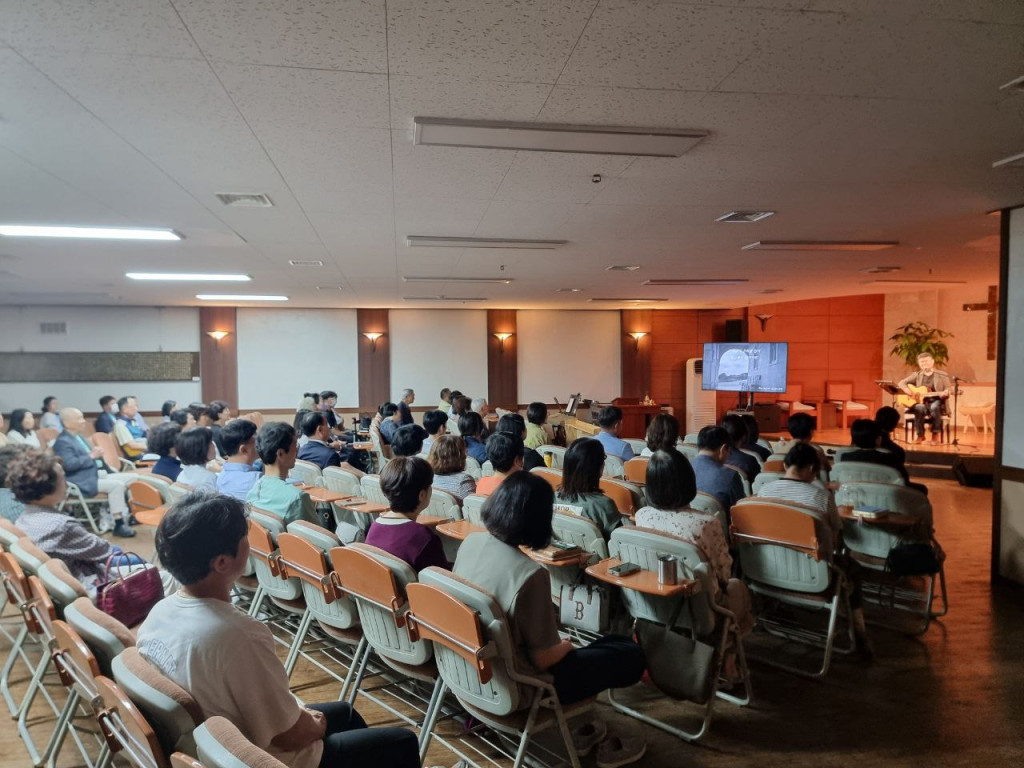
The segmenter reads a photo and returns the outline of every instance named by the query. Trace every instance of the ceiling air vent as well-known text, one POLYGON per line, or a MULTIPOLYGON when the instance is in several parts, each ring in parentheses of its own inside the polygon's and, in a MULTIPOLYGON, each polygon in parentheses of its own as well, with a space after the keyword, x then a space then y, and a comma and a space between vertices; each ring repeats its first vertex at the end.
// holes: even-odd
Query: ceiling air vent
POLYGON ((42 322, 40 325, 40 333, 44 335, 67 335, 67 326, 66 322, 42 322))
POLYGON ((289 265, 295 267, 323 267, 325 263, 321 260, 289 260, 289 265))
POLYGON ((631 272, 636 271, 640 269, 640 265, 613 265, 606 267, 606 271, 619 272, 631 272))
POLYGON ((264 194, 226 193, 217 193, 216 196, 225 206, 236 207, 255 207, 260 208, 273 207, 273 203, 268 196, 264 194))
POLYGON ((716 219, 717 222, 728 223, 754 223, 774 215, 775 211, 733 211, 722 216, 716 219))

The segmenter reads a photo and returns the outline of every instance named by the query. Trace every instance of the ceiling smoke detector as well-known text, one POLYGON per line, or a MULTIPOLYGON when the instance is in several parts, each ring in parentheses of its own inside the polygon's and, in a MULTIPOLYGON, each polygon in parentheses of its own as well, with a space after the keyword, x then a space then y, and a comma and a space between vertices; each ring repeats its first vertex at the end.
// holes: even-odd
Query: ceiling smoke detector
POLYGON ((325 263, 321 260, 289 260, 289 265, 293 267, 323 267, 325 263))
POLYGON ((722 216, 716 219, 716 222, 729 223, 754 223, 774 215, 775 211, 733 211, 722 216))
POLYGON ((255 193, 217 193, 216 197, 220 200, 223 205, 231 207, 243 207, 258 208, 273 207, 273 203, 267 195, 255 193))

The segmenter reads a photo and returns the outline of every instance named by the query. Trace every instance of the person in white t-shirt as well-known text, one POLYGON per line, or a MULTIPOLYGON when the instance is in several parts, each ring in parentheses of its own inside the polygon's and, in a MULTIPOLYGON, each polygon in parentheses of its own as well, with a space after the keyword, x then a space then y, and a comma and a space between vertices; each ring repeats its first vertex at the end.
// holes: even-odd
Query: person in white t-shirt
POLYGON ((267 626, 232 606, 230 594, 233 583, 245 571, 249 550, 246 512, 242 501, 226 496, 194 491, 171 507, 156 532, 156 547, 162 564, 185 586, 157 604, 138 630, 137 645, 139 652, 165 675, 190 693, 207 717, 223 716, 235 725, 250 741, 292 768, 340 766, 352 768, 388 766, 419 768, 417 737, 404 728, 368 728, 360 715, 344 701, 302 707, 290 693, 287 674, 275 651, 275 640, 267 626))

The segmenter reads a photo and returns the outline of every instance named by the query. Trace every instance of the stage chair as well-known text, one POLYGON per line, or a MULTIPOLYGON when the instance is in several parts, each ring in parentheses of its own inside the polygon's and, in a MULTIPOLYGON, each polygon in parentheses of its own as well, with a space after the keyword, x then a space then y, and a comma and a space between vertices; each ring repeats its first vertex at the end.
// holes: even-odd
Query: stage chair
POLYGON ((762 662, 796 674, 813 678, 824 678, 828 671, 833 652, 850 653, 854 648, 853 625, 849 622, 850 610, 843 572, 833 565, 832 552, 821 544, 826 538, 820 528, 826 524, 805 508, 755 497, 741 500, 731 508, 731 541, 737 550, 744 578, 752 591, 774 602, 796 609, 829 614, 825 632, 816 632, 800 624, 772 616, 771 610, 758 615, 759 625, 772 633, 794 641, 823 647, 822 663, 814 673, 786 663, 774 656, 761 658, 762 662), (840 616, 847 618, 848 646, 835 648, 840 616))
MULTIPOLYGON (((249 742, 240 731, 225 718, 217 716, 210 718, 197 728, 194 734, 199 758, 205 768, 245 768, 253 766, 260 768, 289 768, 266 752, 249 742)), ((193 768, 197 763, 178 758, 179 764, 193 768)))
POLYGON ((886 483, 903 486, 907 484, 901 473, 893 467, 867 462, 845 461, 837 461, 830 473, 830 477, 833 482, 837 482, 841 485, 850 482, 865 482, 886 483))
POLYGON ((853 392, 853 382, 840 382, 826 381, 826 400, 835 404, 842 417, 842 426, 844 430, 848 429, 851 418, 872 418, 870 411, 873 401, 862 402, 855 400, 853 392))
POLYGON ((785 393, 779 397, 776 401, 782 411, 786 412, 787 415, 792 415, 796 413, 805 413, 817 419, 819 415, 817 404, 810 404, 803 401, 804 392, 802 383, 789 382, 785 393))
MULTIPOLYGON (((513 759, 513 768, 520 768, 528 756, 527 751, 537 733, 557 724, 572 768, 581 768, 567 723, 567 715, 583 712, 593 706, 593 698, 564 709, 549 679, 521 673, 516 666, 516 649, 505 614, 490 595, 472 584, 443 569, 428 567, 419 574, 420 581, 406 586, 410 609, 406 616, 411 640, 432 640, 442 682, 441 696, 449 689, 471 715, 512 742, 514 751, 506 751, 506 756, 513 759)), ((426 733, 421 749, 426 752, 439 711, 436 707, 422 730, 426 733)))
POLYGON ((190 694, 167 677, 140 654, 136 648, 128 648, 113 660, 112 668, 114 679, 141 712, 151 726, 164 752, 169 753, 175 750, 195 752, 195 743, 191 732, 206 719, 196 700, 190 694))
MULTIPOLYGON (((734 615, 713 600, 718 587, 714 583, 715 576, 695 545, 688 540, 661 532, 635 527, 624 527, 614 531, 609 542, 610 556, 621 561, 637 563, 645 571, 657 573, 659 557, 667 554, 677 558, 679 579, 698 581, 700 587, 694 594, 675 597, 665 597, 640 589, 632 589, 619 584, 623 599, 634 621, 641 620, 664 626, 671 622, 674 629, 694 638, 706 638, 717 646, 708 671, 713 682, 706 700, 695 697, 694 702, 704 706, 699 729, 688 731, 627 706, 616 699, 614 690, 609 690, 609 702, 617 710, 687 741, 696 741, 706 734, 710 726, 716 699, 721 698, 743 706, 749 703, 751 694, 750 675, 745 658, 742 639, 734 615), (744 691, 742 697, 718 692, 718 682, 722 674, 726 645, 731 637, 737 654, 738 669, 741 673, 744 691)), ((652 678, 656 687, 659 681, 652 678)))
MULTIPOLYGON (((914 433, 914 415, 912 410, 906 410, 903 418, 904 432, 904 439, 909 444, 914 433)), ((940 417, 942 421, 939 436, 940 441, 948 444, 951 440, 951 419, 949 415, 944 414, 940 417)), ((930 426, 932 423, 932 419, 930 415, 926 415, 924 419, 926 430, 926 438, 930 433, 930 426)))

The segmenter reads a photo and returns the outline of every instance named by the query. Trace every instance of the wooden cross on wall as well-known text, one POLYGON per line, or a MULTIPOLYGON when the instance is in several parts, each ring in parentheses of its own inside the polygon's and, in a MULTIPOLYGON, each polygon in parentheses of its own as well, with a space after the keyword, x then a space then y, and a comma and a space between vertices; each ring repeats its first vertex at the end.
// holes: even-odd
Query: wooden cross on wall
POLYGON ((963 311, 980 311, 984 310, 988 312, 987 323, 987 360, 996 360, 997 313, 999 305, 998 300, 998 286, 989 286, 987 303, 963 304, 963 311))

